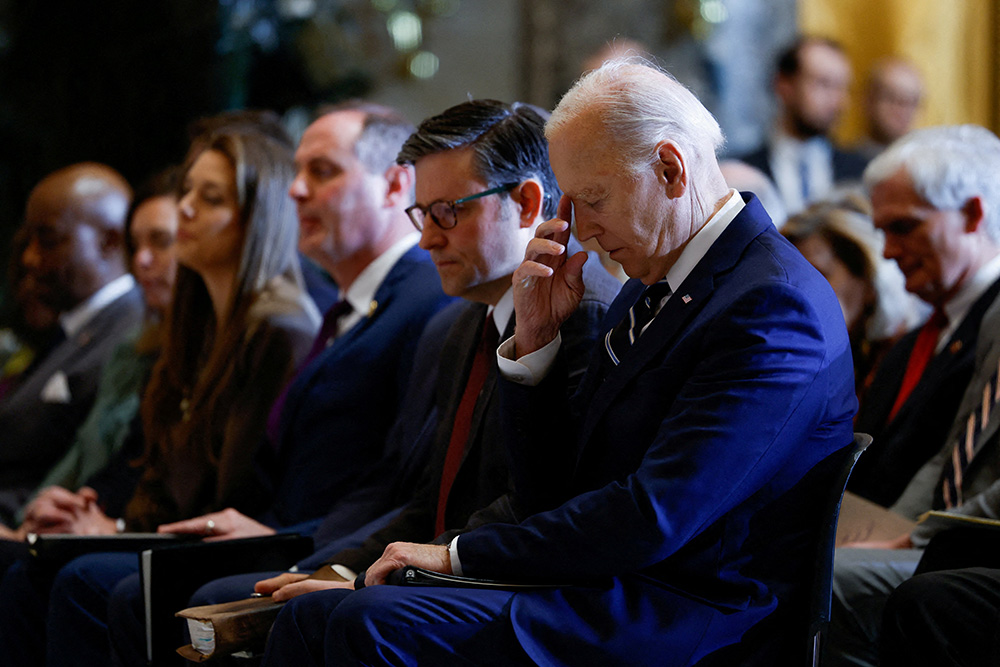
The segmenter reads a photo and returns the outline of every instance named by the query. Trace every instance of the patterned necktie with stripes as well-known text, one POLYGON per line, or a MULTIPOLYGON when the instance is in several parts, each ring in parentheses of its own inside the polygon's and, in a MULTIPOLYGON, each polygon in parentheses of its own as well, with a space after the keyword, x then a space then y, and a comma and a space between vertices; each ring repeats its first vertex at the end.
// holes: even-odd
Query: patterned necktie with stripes
POLYGON ((977 439, 988 423, 992 412, 1000 398, 1000 383, 997 378, 1000 374, 1000 360, 990 379, 983 388, 981 399, 965 420, 965 433, 954 442, 951 454, 942 471, 939 502, 934 503, 936 507, 952 508, 963 504, 962 489, 963 475, 974 453, 977 439))
POLYGON ((658 311, 663 299, 671 294, 671 288, 664 279, 648 287, 632 307, 622 321, 606 334, 605 341, 606 351, 612 363, 617 367, 623 354, 638 340, 644 329, 652 320, 658 311))

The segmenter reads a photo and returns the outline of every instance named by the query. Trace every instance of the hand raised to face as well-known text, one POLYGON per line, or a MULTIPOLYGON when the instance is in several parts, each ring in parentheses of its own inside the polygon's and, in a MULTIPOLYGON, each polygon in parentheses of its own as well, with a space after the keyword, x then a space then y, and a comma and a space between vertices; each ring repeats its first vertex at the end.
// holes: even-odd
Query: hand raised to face
POLYGON ((523 262, 514 273, 513 278, 516 319, 515 344, 517 357, 534 352, 555 339, 561 325, 576 309, 584 294, 582 270, 587 258, 586 252, 579 252, 567 258, 567 247, 571 233, 572 201, 563 195, 558 208, 558 217, 547 221, 538 226, 535 236, 528 244, 523 262))

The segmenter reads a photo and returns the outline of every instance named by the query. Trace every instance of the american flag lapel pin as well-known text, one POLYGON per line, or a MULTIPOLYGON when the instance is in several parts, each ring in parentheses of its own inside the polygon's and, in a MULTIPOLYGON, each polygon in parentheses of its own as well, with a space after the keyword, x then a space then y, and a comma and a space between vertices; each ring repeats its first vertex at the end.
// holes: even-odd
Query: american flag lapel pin
POLYGON ((692 297, 688 294, 684 294, 686 295, 682 296, 682 301, 686 304, 690 303, 692 301, 692 297))

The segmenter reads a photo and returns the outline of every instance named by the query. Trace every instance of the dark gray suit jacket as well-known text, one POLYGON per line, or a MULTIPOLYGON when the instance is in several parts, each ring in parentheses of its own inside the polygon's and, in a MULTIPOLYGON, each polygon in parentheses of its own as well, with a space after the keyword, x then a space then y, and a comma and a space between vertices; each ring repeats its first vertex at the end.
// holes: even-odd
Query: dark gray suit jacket
POLYGON ((77 429, 86 417, 94 401, 102 368, 115 348, 141 324, 144 308, 140 288, 135 287, 104 307, 76 334, 54 347, 18 387, 0 403, 0 521, 10 523, 18 509, 42 479, 50 467, 58 461, 72 443, 77 429), (68 401, 46 400, 41 394, 57 373, 64 374, 68 391, 68 401))
MULTIPOLYGON (((368 537, 361 547, 330 554, 329 560, 357 570, 364 569, 380 556, 390 541, 425 542, 447 540, 462 529, 494 521, 517 521, 525 511, 511 494, 512 484, 508 456, 501 434, 496 362, 492 365, 475 407, 468 441, 445 508, 445 534, 435 537, 434 529, 439 488, 456 412, 464 392, 472 362, 486 318, 487 306, 464 301, 449 308, 461 310, 449 332, 443 348, 435 393, 435 401, 440 418, 434 438, 430 460, 414 498, 389 525, 368 537)), ((575 388, 587 366, 599 326, 609 305, 621 286, 601 265, 594 256, 584 266, 585 295, 580 307, 562 327, 563 344, 575 388)), ((513 334, 513 317, 500 341, 513 334)), ((580 248, 574 244, 569 251, 571 255, 580 248)), ((447 310, 437 317, 449 317, 447 310)))
MULTIPOLYGON (((982 401, 984 388, 990 383, 1000 364, 1000 300, 996 300, 983 316, 976 347, 976 358, 974 371, 944 445, 914 476, 892 509, 911 518, 932 509, 944 509, 934 506, 936 492, 941 483, 941 476, 947 460, 951 457, 955 442, 964 437, 968 417, 982 401)), ((992 409, 986 428, 981 431, 976 440, 972 457, 962 479, 963 504, 952 511, 973 516, 1000 518, 1000 425, 1000 412, 992 409)), ((912 535, 917 546, 922 546, 933 534, 919 525, 912 535)))

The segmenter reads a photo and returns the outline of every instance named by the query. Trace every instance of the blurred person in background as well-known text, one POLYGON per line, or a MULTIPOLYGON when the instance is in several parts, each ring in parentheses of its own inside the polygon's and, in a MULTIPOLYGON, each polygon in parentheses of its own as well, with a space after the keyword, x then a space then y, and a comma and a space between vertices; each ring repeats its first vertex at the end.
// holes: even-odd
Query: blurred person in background
POLYGON ((788 218, 785 206, 772 180, 761 170, 753 166, 738 160, 729 159, 720 161, 719 165, 728 186, 742 192, 747 191, 752 192, 756 195, 777 229, 781 230, 788 218))
POLYGON ((26 273, 22 258, 28 239, 20 230, 13 239, 8 264, 8 284, 12 297, 6 306, 3 318, 4 326, 0 331, 0 400, 16 388, 21 379, 31 370, 60 339, 58 319, 59 312, 39 299, 36 293, 37 281, 26 273))
POLYGON ((773 87, 781 107, 773 131, 762 146, 739 159, 761 170, 774 181, 790 214, 803 210, 809 204, 824 198, 838 185, 859 180, 867 162, 860 154, 838 148, 833 142, 832 134, 848 103, 848 90, 852 75, 850 63, 842 46, 833 40, 807 35, 798 39, 779 56, 773 87))
POLYGON ((16 387, 0 400, 0 522, 11 526, 15 515, 51 467, 67 451, 94 402, 102 368, 120 342, 141 323, 143 309, 141 293, 128 271, 125 253, 125 223, 132 196, 131 188, 118 172, 103 164, 81 163, 60 169, 45 177, 30 193, 20 233, 25 245, 20 257, 29 313, 36 307, 58 314, 57 340, 46 355, 22 375, 16 387))
POLYGON ((918 323, 922 310, 904 290, 902 275, 897 266, 882 257, 883 240, 872 225, 870 217, 848 205, 826 202, 816 204, 788 220, 781 231, 831 284, 840 304, 849 333, 854 360, 855 386, 860 401, 880 359, 896 340, 918 323))
POLYGON ((894 142, 912 129, 924 98, 924 84, 919 70, 908 60, 896 57, 879 60, 873 65, 869 75, 864 107, 868 134, 855 149, 869 159, 873 158, 894 142))
MULTIPOLYGON (((153 531, 158 524, 232 506, 251 513, 267 500, 253 471, 254 457, 269 407, 309 348, 319 324, 318 312, 304 291, 295 252, 297 236, 293 204, 285 194, 294 174, 289 148, 258 132, 233 128, 214 135, 187 166, 180 191, 177 255, 179 263, 174 301, 167 323, 163 353, 154 367, 141 406, 145 443, 140 480, 120 519, 107 516, 96 502, 88 502, 71 527, 77 534, 111 534, 125 530, 153 531)), ((0 586, 0 636, 18 647, 7 654, 11 665, 41 664, 46 658, 46 630, 50 664, 77 664, 79 642, 72 638, 93 631, 93 623, 76 623, 71 610, 47 599, 51 578, 40 577, 21 561, 9 569, 0 586)), ((73 560, 56 575, 56 589, 81 585, 98 597, 139 568, 135 554, 93 554, 73 560)), ((105 613, 98 602, 93 613, 105 613)))
POLYGON ((103 512, 117 516, 123 510, 141 471, 128 463, 142 453, 142 431, 138 416, 141 392, 162 347, 163 322, 171 302, 177 270, 176 241, 178 222, 178 169, 169 169, 154 177, 137 191, 126 228, 126 246, 133 275, 142 288, 146 307, 146 316, 142 326, 117 348, 104 368, 93 409, 78 431, 74 443, 66 454, 49 472, 31 501, 21 513, 22 523, 17 531, 11 531, 7 538, 23 539, 28 532, 49 533, 71 531, 77 512, 84 512, 88 503, 100 496, 103 512), (91 487, 79 494, 75 493, 84 483, 91 487))

